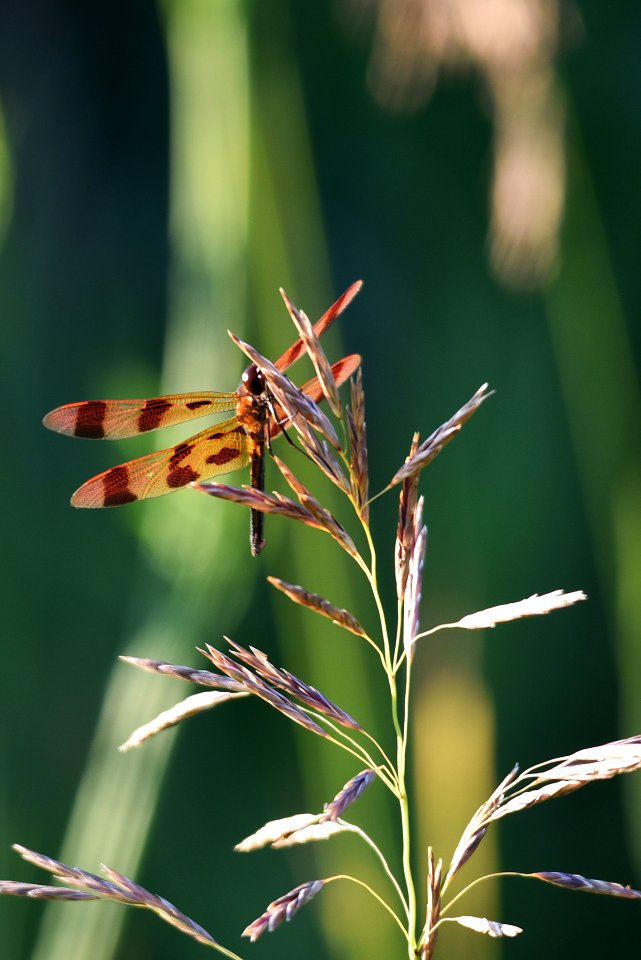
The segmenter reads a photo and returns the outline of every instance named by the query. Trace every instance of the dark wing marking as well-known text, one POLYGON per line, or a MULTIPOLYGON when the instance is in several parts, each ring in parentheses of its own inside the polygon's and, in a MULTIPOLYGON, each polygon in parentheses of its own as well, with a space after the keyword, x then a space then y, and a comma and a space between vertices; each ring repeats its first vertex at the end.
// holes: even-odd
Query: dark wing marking
POLYGON ((203 392, 199 393, 177 394, 147 399, 87 401, 60 406, 46 415, 43 422, 47 428, 63 434, 85 438, 118 439, 129 437, 162 427, 180 423, 210 414, 234 409, 237 401, 236 393, 203 392))
POLYGON ((75 492, 71 500, 72 506, 86 508, 116 506, 142 499, 147 499, 168 494, 196 480, 204 480, 239 469, 249 462, 249 439, 235 417, 216 425, 177 445, 121 464, 90 479, 75 492))

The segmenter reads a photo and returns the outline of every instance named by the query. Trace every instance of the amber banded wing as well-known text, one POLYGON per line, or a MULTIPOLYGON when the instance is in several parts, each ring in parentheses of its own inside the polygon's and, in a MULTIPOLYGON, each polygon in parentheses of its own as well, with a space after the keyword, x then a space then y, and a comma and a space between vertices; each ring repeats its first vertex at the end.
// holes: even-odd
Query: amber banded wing
MULTIPOLYGON (((359 368, 361 361, 361 355, 353 354, 345 357, 332 365, 332 372, 338 388, 359 368)), ((317 377, 313 377, 303 385, 300 389, 316 403, 323 401, 324 395, 317 377)), ((281 431, 281 422, 284 416, 280 407, 276 403, 275 410, 278 422, 270 422, 270 438, 277 436, 281 431)))
POLYGON ((81 508, 95 508, 117 506, 143 499, 158 497, 171 493, 197 480, 204 480, 239 469, 249 462, 249 439, 235 417, 224 422, 218 424, 175 446, 121 464, 94 477, 82 485, 71 498, 71 505, 81 508))
POLYGON ((202 393, 175 394, 147 399, 113 400, 98 400, 73 403, 58 407, 44 417, 43 423, 47 428, 62 434, 84 438, 101 439, 121 439, 163 427, 180 423, 206 415, 235 409, 237 399, 237 393, 200 392, 202 393))
MULTIPOLYGON (((362 281, 356 281, 345 291, 314 325, 314 331, 319 338, 346 308, 362 288, 362 281)), ((289 348, 282 355, 274 364, 279 370, 284 371, 303 355, 305 348, 303 342, 299 339, 289 348)))

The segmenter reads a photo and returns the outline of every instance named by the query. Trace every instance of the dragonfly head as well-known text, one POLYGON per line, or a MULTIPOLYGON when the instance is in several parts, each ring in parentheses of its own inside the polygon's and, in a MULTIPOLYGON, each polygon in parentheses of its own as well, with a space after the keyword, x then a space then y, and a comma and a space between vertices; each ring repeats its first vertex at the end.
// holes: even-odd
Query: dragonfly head
POLYGON ((263 374, 256 365, 252 363, 242 374, 242 382, 246 389, 254 396, 259 396, 263 394, 265 390, 265 379, 263 374))

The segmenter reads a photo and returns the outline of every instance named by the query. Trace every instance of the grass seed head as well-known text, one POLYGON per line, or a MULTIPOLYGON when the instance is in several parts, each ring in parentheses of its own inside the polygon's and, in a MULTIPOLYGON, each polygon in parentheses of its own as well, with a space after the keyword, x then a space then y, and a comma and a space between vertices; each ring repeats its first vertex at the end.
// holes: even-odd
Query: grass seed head
POLYGON ((247 650, 235 642, 227 640, 232 646, 235 655, 260 677, 297 699, 306 706, 317 711, 344 726, 354 730, 362 730, 361 726, 348 714, 313 687, 300 680, 287 670, 282 668, 276 668, 263 652, 253 647, 247 650))
POLYGON ((329 362, 309 319, 306 314, 295 306, 283 288, 280 288, 280 293, 313 365, 323 393, 332 411, 337 418, 342 419, 342 410, 334 377, 329 362))
POLYGON ((323 815, 323 819, 334 821, 338 820, 343 814, 346 809, 360 797, 363 792, 372 782, 376 777, 376 772, 372 769, 366 769, 350 779, 343 787, 330 803, 326 804, 323 815))
POLYGON ((460 430, 463 425, 492 393, 487 392, 488 384, 484 384, 476 392, 471 399, 443 424, 439 427, 424 441, 419 446, 416 451, 395 474, 390 482, 390 486, 397 484, 406 478, 417 475, 431 462, 460 430))
POLYGON ((266 932, 273 932, 284 921, 290 921, 302 906, 309 902, 323 887, 325 881, 315 880, 301 884, 288 893, 269 904, 264 913, 244 929, 242 936, 247 937, 253 942, 266 932))
MULTIPOLYGON (((414 544, 416 523, 415 516, 418 494, 418 473, 408 475, 403 480, 399 500, 399 511, 395 549, 395 569, 398 599, 402 600, 405 593, 410 559, 414 544)), ((410 462, 416 454, 419 444, 419 433, 414 433, 406 463, 410 462)))
POLYGON ((55 874, 56 878, 87 889, 83 890, 67 890, 63 887, 50 887, 43 885, 17 884, 6 881, 0 885, 0 893, 50 899, 83 900, 100 898, 113 900, 128 905, 149 909, 163 920, 197 941, 209 946, 216 945, 216 941, 205 929, 185 915, 166 899, 152 893, 117 871, 103 865, 104 878, 64 863, 17 844, 13 848, 28 862, 55 874))
POLYGON ((246 691, 259 697, 290 719, 312 732, 323 737, 327 737, 326 731, 289 700, 250 670, 209 645, 207 645, 205 650, 201 650, 218 668, 228 675, 242 683, 246 691))
POLYGON ((171 676, 180 679, 202 686, 234 692, 242 690, 242 686, 228 677, 207 670, 197 669, 186 666, 171 664, 164 661, 145 658, 137 658, 123 655, 118 658, 124 662, 130 664, 148 672, 171 676))
POLYGON ((568 889, 628 899, 641 900, 641 892, 630 887, 621 885, 617 883, 585 878, 580 875, 559 872, 539 871, 528 875, 551 884, 568 889))
POLYGON ((339 608, 326 599, 299 586, 288 583, 276 577, 268 576, 267 580, 277 589, 286 595, 294 602, 310 609, 341 627, 358 636, 365 637, 366 633, 354 616, 345 609, 339 608))
POLYGON ((368 459, 365 414, 365 402, 361 368, 350 382, 351 392, 351 407, 347 412, 347 418, 350 452, 350 475, 352 496, 359 512, 365 522, 369 523, 369 508, 368 504, 369 488, 368 459))

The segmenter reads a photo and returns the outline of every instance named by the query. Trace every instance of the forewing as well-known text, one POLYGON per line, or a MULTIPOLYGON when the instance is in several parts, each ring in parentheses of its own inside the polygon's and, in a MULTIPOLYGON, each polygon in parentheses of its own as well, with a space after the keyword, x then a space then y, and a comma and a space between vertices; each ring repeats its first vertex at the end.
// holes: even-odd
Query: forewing
POLYGON ((74 507, 91 508, 117 506, 143 499, 158 497, 175 491, 196 480, 204 480, 239 469, 249 462, 247 435, 235 417, 216 425, 177 445, 122 464, 94 477, 81 486, 73 495, 71 502, 74 507))
MULTIPOLYGON (((319 338, 324 332, 346 308, 362 288, 362 281, 357 281, 348 288, 314 325, 314 331, 319 338)), ((306 351, 303 342, 299 339, 274 363, 278 369, 284 371, 306 351)))
POLYGON ((46 415, 43 422, 46 427, 54 431, 71 436, 96 439, 121 439, 210 414, 234 409, 237 401, 236 393, 203 392, 203 393, 176 394, 146 399, 87 401, 60 406, 46 415))

